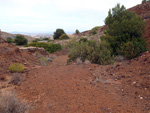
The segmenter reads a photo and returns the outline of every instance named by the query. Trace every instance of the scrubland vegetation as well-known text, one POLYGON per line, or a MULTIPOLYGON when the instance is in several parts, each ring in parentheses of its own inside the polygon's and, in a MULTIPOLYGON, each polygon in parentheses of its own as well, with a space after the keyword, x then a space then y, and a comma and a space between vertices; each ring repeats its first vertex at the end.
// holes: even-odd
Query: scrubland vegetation
POLYGON ((19 63, 14 63, 16 64, 12 64, 9 68, 9 71, 12 72, 22 72, 24 70, 24 66, 23 65, 19 63))
MULTIPOLYGON (((109 10, 107 18, 105 20, 105 24, 107 25, 107 29, 105 31, 105 35, 100 37, 101 42, 100 40, 99 42, 94 40, 87 40, 87 38, 82 38, 78 41, 72 41, 69 45, 68 43, 69 51, 69 62, 74 61, 78 58, 80 58, 83 63, 85 60, 89 60, 91 63, 102 64, 100 65, 112 64, 113 62, 113 58, 117 56, 122 56, 128 59, 131 59, 146 51, 146 42, 144 38, 142 38, 142 34, 144 33, 145 29, 145 23, 142 19, 142 18, 138 16, 134 13, 128 11, 124 6, 120 6, 118 3, 117 6, 111 10, 109 10)), ((92 35, 96 34, 98 30, 98 27, 94 27, 91 31, 92 35)))
POLYGON ((47 43, 41 42, 33 42, 25 46, 27 47, 31 46, 36 47, 42 47, 47 51, 50 53, 53 53, 61 50, 62 48, 60 44, 47 43))

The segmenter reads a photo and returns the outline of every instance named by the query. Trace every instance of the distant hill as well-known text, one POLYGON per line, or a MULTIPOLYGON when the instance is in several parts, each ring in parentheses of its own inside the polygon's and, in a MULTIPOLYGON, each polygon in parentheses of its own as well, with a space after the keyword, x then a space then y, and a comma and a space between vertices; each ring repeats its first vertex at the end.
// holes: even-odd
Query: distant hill
MULTIPOLYGON (((5 39, 7 39, 7 37, 15 38, 17 36, 15 35, 20 35, 18 34, 13 34, 5 32, 2 31, 1 33, 1 37, 5 39)), ((28 39, 29 43, 30 42, 36 38, 33 38, 33 37, 21 34, 22 35, 27 39, 28 39)))

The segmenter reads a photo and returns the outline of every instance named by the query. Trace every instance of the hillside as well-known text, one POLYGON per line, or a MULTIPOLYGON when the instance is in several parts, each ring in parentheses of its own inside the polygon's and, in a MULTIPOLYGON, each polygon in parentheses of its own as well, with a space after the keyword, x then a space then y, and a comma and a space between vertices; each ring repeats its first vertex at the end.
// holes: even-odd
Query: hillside
POLYGON ((142 17, 145 22, 146 20, 146 31, 144 35, 142 36, 147 40, 148 46, 149 51, 150 49, 150 2, 146 2, 146 3, 135 6, 129 9, 129 11, 135 12, 137 14, 142 17))
MULTIPOLYGON (((5 39, 7 39, 7 37, 15 38, 16 35, 20 35, 18 34, 13 34, 5 32, 2 31, 1 33, 1 37, 5 39)), ((25 38, 28 39, 29 43, 30 42, 35 39, 36 38, 34 38, 30 36, 24 35, 25 38)), ((21 35, 22 35, 22 34, 21 33, 21 35)))
MULTIPOLYGON (((149 51, 150 49, 150 2, 146 2, 148 3, 140 4, 138 5, 128 9, 129 11, 134 12, 138 15, 142 17, 145 22, 146 20, 146 30, 144 34, 143 33, 143 37, 146 39, 148 46, 149 51)), ((83 37, 91 39, 100 39, 98 38, 104 34, 104 31, 106 27, 105 25, 103 26, 102 27, 98 29, 97 34, 93 35, 91 35, 91 30, 89 30, 82 32, 77 35, 76 33, 75 36, 79 37, 83 37)))
POLYGON ((32 65, 31 62, 34 64, 36 62, 33 56, 30 54, 21 50, 15 46, 6 42, 5 40, 0 37, 0 79, 4 73, 4 75, 7 73, 8 69, 11 64, 19 62, 19 63, 26 64, 26 66, 32 65))

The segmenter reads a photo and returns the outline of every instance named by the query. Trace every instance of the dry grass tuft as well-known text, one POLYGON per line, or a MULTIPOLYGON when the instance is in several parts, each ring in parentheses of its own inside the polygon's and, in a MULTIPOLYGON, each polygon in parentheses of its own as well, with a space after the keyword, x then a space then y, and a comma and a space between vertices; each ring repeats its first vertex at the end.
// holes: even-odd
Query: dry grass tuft
POLYGON ((25 102, 21 101, 19 101, 14 92, 10 91, 2 91, 0 95, 0 113, 28 113, 28 108, 29 108, 26 104, 25 102))

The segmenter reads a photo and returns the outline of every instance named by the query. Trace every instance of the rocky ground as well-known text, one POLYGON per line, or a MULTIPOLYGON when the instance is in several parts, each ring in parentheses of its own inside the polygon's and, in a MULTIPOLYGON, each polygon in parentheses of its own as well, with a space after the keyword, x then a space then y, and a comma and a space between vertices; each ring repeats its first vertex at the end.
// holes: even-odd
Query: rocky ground
POLYGON ((0 90, 10 89, 14 89, 20 99, 24 99, 30 106, 29 113, 84 113, 123 113, 150 113, 150 52, 145 52, 135 59, 118 62, 112 65, 103 66, 94 64, 90 64, 89 62, 83 63, 79 62, 75 62, 68 65, 67 62, 67 50, 63 50, 54 54, 48 55, 49 57, 54 59, 46 66, 41 66, 37 61, 35 54, 42 54, 47 55, 43 50, 41 52, 36 52, 29 48, 30 51, 25 51, 5 42, 4 40, 0 38, 0 79, 0 90), (25 70, 21 74, 11 73, 8 71, 8 67, 12 64, 17 62, 21 63, 25 66, 25 70), (20 76, 24 78, 16 79, 16 77, 20 76), (14 81, 18 79, 18 82, 14 81))
POLYGON ((149 113, 150 111, 150 52, 146 52, 137 58, 133 59, 133 60, 115 63, 114 65, 102 66, 93 64, 73 63, 69 65, 66 64, 67 60, 68 59, 66 55, 58 55, 53 61, 50 65, 43 67, 38 67, 29 71, 28 70, 26 81, 19 86, 15 86, 16 90, 20 97, 26 99, 31 106, 30 113, 91 113, 149 113))

